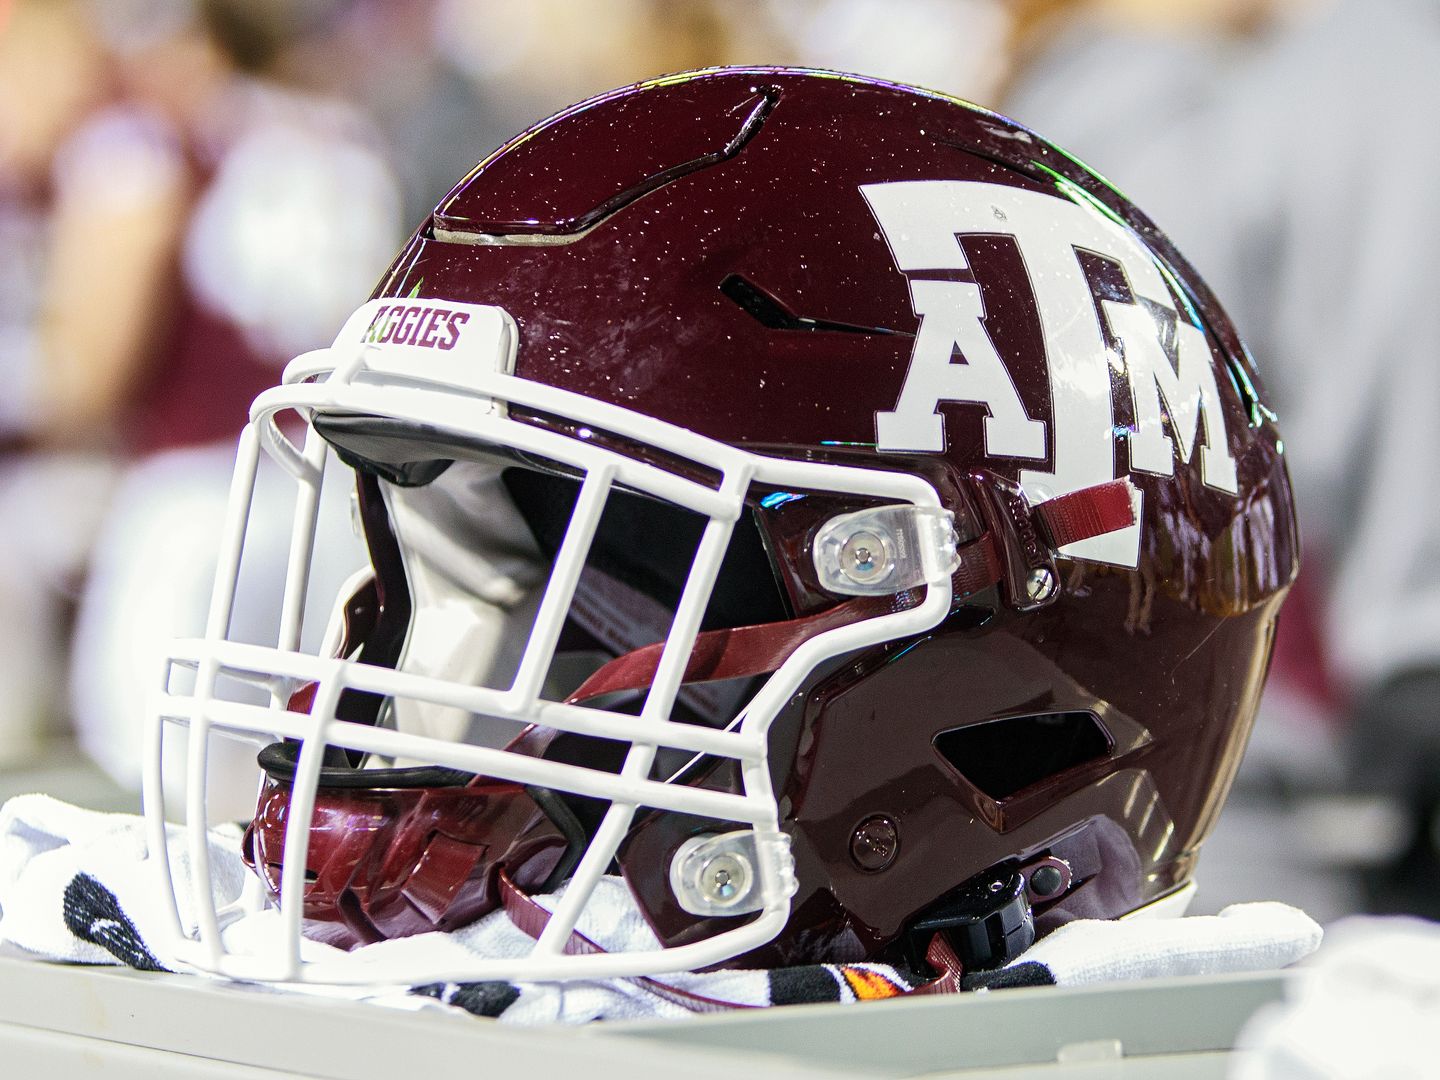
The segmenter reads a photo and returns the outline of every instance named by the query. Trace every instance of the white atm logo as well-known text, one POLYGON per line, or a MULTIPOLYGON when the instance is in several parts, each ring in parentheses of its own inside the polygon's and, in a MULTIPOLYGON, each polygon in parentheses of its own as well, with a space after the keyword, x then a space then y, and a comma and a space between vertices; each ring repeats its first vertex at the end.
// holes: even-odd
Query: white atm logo
MULTIPOLYGON (((1044 339, 1053 403, 1053 472, 1023 470, 1020 479, 1032 503, 1114 479, 1114 426, 1110 364, 1122 362, 1108 349, 1078 253, 1087 250, 1121 265, 1138 303, 1101 302, 1110 333, 1120 345, 1137 428, 1127 441, 1131 470, 1172 476, 1175 456, 1188 463, 1204 428, 1200 464, 1204 484, 1234 494, 1238 486, 1209 348, 1203 333, 1183 318, 1176 318, 1175 364, 1166 355, 1152 308, 1174 315, 1174 306, 1157 265, 1131 232, 1091 208, 1038 192, 967 181, 905 181, 860 187, 883 232, 899 269, 909 275, 912 305, 921 322, 904 385, 894 411, 876 413, 876 446, 883 451, 943 451, 945 441, 940 402, 973 402, 987 410, 984 432, 986 454, 1041 461, 1046 455, 1045 421, 1028 416, 1006 368, 987 333, 981 289, 975 283, 924 278, 926 272, 970 269, 959 238, 965 235, 1009 235, 1015 240, 1027 268, 1044 339), (965 363, 950 362, 957 350, 965 363)), ((1064 554, 1125 566, 1138 563, 1139 524, 1127 529, 1068 546, 1064 554)))

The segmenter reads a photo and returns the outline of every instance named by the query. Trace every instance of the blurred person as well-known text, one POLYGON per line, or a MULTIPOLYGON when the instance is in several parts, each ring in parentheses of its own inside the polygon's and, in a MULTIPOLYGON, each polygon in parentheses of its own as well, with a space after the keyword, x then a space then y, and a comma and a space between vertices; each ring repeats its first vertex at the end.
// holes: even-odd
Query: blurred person
POLYGON ((1434 571, 1440 534, 1440 502, 1422 489, 1428 465, 1440 459, 1440 314, 1431 298, 1440 284, 1440 203, 1428 178, 1440 159, 1440 131, 1417 111, 1440 94, 1440 10, 1425 0, 1281 1, 1243 4, 1181 3, 1141 6, 1171 9, 1171 29, 1126 18, 1137 5, 1111 2, 1065 5, 1067 18, 1051 27, 1007 104, 1106 172, 1126 176, 1128 186, 1231 303, 1233 316, 1255 352, 1286 425, 1288 455, 1302 513, 1307 564, 1300 604, 1314 611, 1310 642, 1290 615, 1276 664, 1292 688, 1289 701, 1272 696, 1256 740, 1277 772, 1303 782, 1346 783, 1355 794, 1400 801, 1405 831, 1391 851, 1352 814, 1325 839, 1331 848, 1362 860, 1378 847, 1386 863, 1361 875, 1369 908, 1440 915, 1440 584, 1434 571), (1340 744, 1333 766, 1317 750, 1329 741, 1340 744), (1339 716, 1338 735, 1313 720, 1339 716), (1280 711, 1300 703, 1310 722, 1280 711), (1236 28, 1261 32, 1236 39, 1236 28))
POLYGON ((584 97, 658 75, 733 61, 741 24, 762 14, 755 0, 720 3, 713 0, 611 0, 602 6, 583 0, 533 0, 525 5, 437 0, 433 23, 434 47, 503 111, 511 132, 538 113, 553 113, 584 97))
POLYGON ((25 0, 0 13, 0 331, 0 578, 0 767, 22 765, 41 752, 58 719, 68 604, 73 595, 114 469, 111 432, 96 411, 90 387, 71 388, 65 373, 75 355, 88 352, 96 370, 93 386, 101 388, 145 329, 127 316, 134 289, 144 290, 155 272, 171 190, 162 182, 143 194, 132 179, 146 168, 127 158, 109 163, 114 183, 97 192, 84 182, 77 160, 85 156, 83 122, 107 93, 105 58, 78 2, 25 0), (125 265, 124 276, 81 275, 72 280, 78 266, 125 265), (59 422, 62 412, 74 417, 73 425, 59 422))
MULTIPOLYGON (((526 4, 474 3, 469 0, 434 0, 431 30, 434 50, 471 82, 494 116, 496 134, 508 135, 532 122, 535 116, 561 111, 577 100, 621 86, 672 73, 712 66, 795 63, 803 47, 789 31, 792 12, 772 0, 609 0, 602 6, 583 0, 532 0, 526 4)), ((482 149, 477 158, 500 144, 498 139, 482 149)))
POLYGON ((764 0, 608 0, 602 7, 584 0, 531 0, 523 4, 453 0, 356 0, 346 4, 323 4, 323 17, 300 22, 276 66, 291 83, 321 94, 338 95, 358 106, 377 126, 391 150, 403 191, 406 223, 420 220, 458 178, 529 122, 609 87, 675 71, 729 62, 776 62, 785 57, 785 44, 764 0))
MULTIPOLYGON (((417 221, 476 160, 501 142, 511 127, 504 117, 510 102, 481 90, 447 57, 433 0, 359 0, 326 7, 322 15, 296 26, 275 59, 275 71, 289 84, 311 94, 344 99, 364 114, 386 145, 402 194, 403 220, 407 228, 417 221)), ((527 11, 530 5, 512 5, 518 11, 527 11)))
MULTIPOLYGON (((367 124, 347 106, 283 88, 265 75, 288 29, 287 11, 237 3, 107 2, 89 9, 116 65, 115 92, 70 138, 60 154, 77 197, 57 209, 56 236, 104 234, 94 213, 119 191, 154 207, 145 262, 104 250, 57 263, 46 303, 76 324, 73 348, 45 359, 50 439, 103 439, 132 465, 111 485, 77 619, 70 687, 77 734, 84 749, 123 784, 138 785, 140 712, 155 675, 149 656, 159 641, 203 629, 213 563, 206 553, 221 528, 235 436, 250 402, 291 356, 327 343, 356 292, 367 292, 399 234, 399 199, 392 173, 367 124), (109 320, 93 319, 81 302, 94 291, 109 297, 109 320)), ((345 574, 345 527, 331 571, 345 574)))
POLYGON ((1009 70, 1008 38, 1013 19, 1003 0, 908 0, 904 5, 882 0, 771 0, 765 6, 795 55, 808 66, 856 72, 955 94, 983 104, 993 102, 1009 70))

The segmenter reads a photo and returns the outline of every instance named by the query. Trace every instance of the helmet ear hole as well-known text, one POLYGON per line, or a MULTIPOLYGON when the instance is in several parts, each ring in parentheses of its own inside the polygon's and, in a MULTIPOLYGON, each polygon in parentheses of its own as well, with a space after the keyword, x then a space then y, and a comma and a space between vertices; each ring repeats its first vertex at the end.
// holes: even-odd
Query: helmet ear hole
POLYGON ((1087 710, 1018 716, 988 721, 942 732, 933 739, 937 752, 970 784, 994 801, 1001 801, 1032 785, 1086 763, 1109 755, 1114 743, 1096 716, 1087 710))

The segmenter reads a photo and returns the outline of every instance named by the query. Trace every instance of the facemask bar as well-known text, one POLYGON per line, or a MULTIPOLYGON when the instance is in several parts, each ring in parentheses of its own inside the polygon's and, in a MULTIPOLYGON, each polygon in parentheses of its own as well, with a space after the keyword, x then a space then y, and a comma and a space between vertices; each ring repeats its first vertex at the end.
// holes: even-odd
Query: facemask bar
POLYGON ((951 600, 948 576, 931 580, 919 605, 827 631, 800 644, 726 730, 669 721, 731 533, 752 484, 838 492, 940 510, 934 487, 912 475, 762 457, 612 405, 496 372, 467 376, 468 386, 367 369, 365 349, 346 356, 330 349, 326 365, 311 353, 292 364, 287 381, 330 372, 328 379, 277 387, 258 398, 240 442, 223 547, 204 640, 175 643, 152 709, 144 781, 150 850, 168 903, 169 953, 180 961, 233 978, 337 983, 628 977, 702 968, 762 946, 784 927, 795 882, 786 837, 780 830, 767 759, 767 728, 816 664, 841 653, 922 632, 943 619, 951 600), (220 933, 233 911, 218 912, 210 890, 205 781, 209 735, 228 730, 301 740, 283 854, 286 868, 304 868, 323 754, 327 745, 416 760, 610 802, 545 931, 524 960, 443 959, 407 970, 383 961, 337 965, 302 958, 303 872, 284 872, 280 902, 284 932, 275 956, 250 956, 226 951, 220 933), (584 480, 514 680, 508 689, 474 687, 297 651, 328 444, 310 428, 303 449, 293 446, 274 421, 285 410, 380 416, 505 446, 571 466, 584 480), (539 696, 607 497, 617 484, 671 502, 708 518, 640 716, 543 700, 539 696), (648 953, 567 955, 573 928, 641 806, 743 823, 753 830, 761 903, 755 920, 702 941, 648 953), (334 710, 344 690, 410 698, 502 718, 630 744, 619 774, 336 720, 334 710), (296 512, 277 648, 226 641, 261 446, 298 481, 296 512), (185 819, 195 912, 183 927, 170 868, 160 759, 166 720, 190 725, 185 819), (720 475, 715 488, 568 435, 510 419, 496 401, 526 407, 629 437, 720 475), (708 791, 648 778, 661 747, 736 759, 745 794, 708 791), (271 708, 221 700, 214 690, 221 674, 266 686, 271 708), (317 683, 310 713, 288 712, 285 707, 294 689, 317 683), (195 690, 187 696, 168 689, 174 667, 195 668, 195 690))

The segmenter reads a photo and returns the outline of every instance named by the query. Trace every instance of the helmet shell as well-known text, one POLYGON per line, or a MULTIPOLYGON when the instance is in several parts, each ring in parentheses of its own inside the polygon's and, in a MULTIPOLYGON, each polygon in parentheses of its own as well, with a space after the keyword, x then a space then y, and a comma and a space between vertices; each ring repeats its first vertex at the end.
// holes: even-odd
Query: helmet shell
MULTIPOLYGON (((1060 557, 1060 594, 1040 609, 1020 611, 995 590, 970 599, 930 634, 870 649, 814 676, 772 731, 772 768, 783 828, 792 835, 800 885, 787 931, 750 961, 847 960, 883 954, 914 919, 959 884, 1005 860, 1065 859, 1075 886, 1039 912, 1042 929, 1078 916, 1115 917, 1184 886, 1238 767, 1264 682, 1279 604, 1298 569, 1298 540, 1281 442, 1253 364, 1216 299, 1159 230, 1108 182, 1021 125, 957 99, 884 82, 814 71, 761 68, 699 71, 629 87, 581 104, 525 132, 485 159, 442 200, 394 263, 374 295, 421 304, 426 297, 500 306, 520 333, 515 375, 622 406, 763 454, 919 473, 934 483, 966 531, 979 530, 975 470, 1022 487, 1029 472, 1062 471, 1052 318, 1096 321, 1096 348, 1110 350, 1113 476, 1128 475, 1142 496, 1135 563, 1060 557), (1153 309, 1162 346, 1174 362, 1175 316, 1203 341, 1216 392, 1201 403, 1235 469, 1233 492, 1206 480, 1200 433, 1188 445, 1172 401, 1159 419, 1178 446, 1170 471, 1131 467, 1143 426, 1104 304, 1139 304, 1139 293, 1113 259, 1076 248, 1072 273, 1086 279, 1090 304, 1047 313, 1031 254, 998 214, 994 228, 958 237, 968 268, 935 271, 926 279, 973 284, 983 303, 983 327, 1026 415, 1048 430, 1038 458, 991 453, 986 435, 994 411, 976 400, 936 400, 945 438, 939 449, 888 448, 877 435, 877 415, 898 409, 923 327, 914 288, 864 191, 869 185, 955 181, 1005 190, 1062 218, 1080 206, 1127 234, 1162 275, 1171 321, 1153 309), (879 820, 895 849, 880 860, 863 853, 879 820)), ((671 855, 702 824, 673 814, 639 818, 620 859, 631 888, 667 945, 705 936, 719 924, 680 911, 665 882, 671 855)), ((795 610, 828 602, 783 570, 785 551, 805 551, 810 525, 783 507, 756 511, 795 610)), ((696 782, 724 788, 736 781, 722 769, 696 782)))

